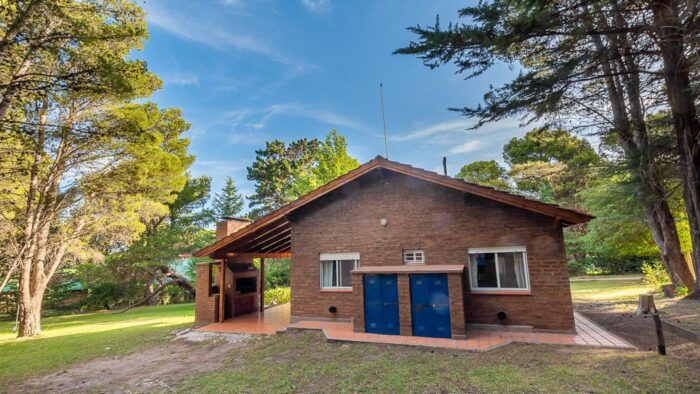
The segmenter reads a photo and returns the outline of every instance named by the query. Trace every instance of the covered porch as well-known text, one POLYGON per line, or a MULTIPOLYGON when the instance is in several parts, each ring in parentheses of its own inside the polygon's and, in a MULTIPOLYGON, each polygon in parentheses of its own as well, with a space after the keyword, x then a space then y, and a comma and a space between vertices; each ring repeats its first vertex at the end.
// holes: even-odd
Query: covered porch
POLYGON ((202 327, 236 321, 238 326, 245 327, 251 333, 275 333, 269 324, 286 326, 289 322, 289 306, 265 310, 266 266, 270 259, 291 259, 291 225, 286 219, 267 221, 263 219, 256 222, 239 218, 226 218, 217 224, 216 242, 199 254, 209 256, 214 261, 197 266, 197 293, 195 309, 196 327, 202 327))
POLYGON ((234 317, 221 322, 210 324, 200 328, 201 331, 218 332, 246 334, 259 334, 272 335, 287 328, 290 323, 291 307, 289 303, 272 307, 253 313, 246 314, 234 317))

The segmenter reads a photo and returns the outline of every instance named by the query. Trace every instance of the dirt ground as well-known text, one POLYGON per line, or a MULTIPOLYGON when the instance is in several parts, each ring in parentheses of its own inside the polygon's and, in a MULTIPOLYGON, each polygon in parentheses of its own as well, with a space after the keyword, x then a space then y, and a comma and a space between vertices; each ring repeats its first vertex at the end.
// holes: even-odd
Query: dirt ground
POLYGON ((7 392, 38 393, 111 392, 167 392, 192 375, 214 371, 221 367, 221 361, 230 351, 243 346, 254 339, 247 335, 225 334, 206 335, 207 333, 188 332, 176 335, 174 339, 165 345, 146 349, 123 356, 97 359, 86 363, 81 363, 61 371, 27 380, 21 387, 12 388, 7 392))
MULTIPOLYGON (((636 304, 626 303, 594 303, 575 303, 575 309, 597 323, 625 339, 642 350, 656 352, 658 344, 653 317, 649 315, 638 316, 634 314, 636 304)), ((661 318, 668 321, 694 331, 700 331, 700 302, 690 300, 661 298, 654 301, 659 311, 661 318)), ((695 365, 700 371, 700 344, 693 343, 664 331, 667 352, 668 356, 682 359, 687 362, 695 365)))

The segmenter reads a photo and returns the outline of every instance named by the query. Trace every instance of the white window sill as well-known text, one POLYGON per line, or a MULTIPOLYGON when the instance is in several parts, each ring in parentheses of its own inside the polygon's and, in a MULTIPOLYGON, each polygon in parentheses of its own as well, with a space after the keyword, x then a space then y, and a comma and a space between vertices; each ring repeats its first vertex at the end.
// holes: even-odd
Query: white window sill
POLYGON ((531 295, 531 289, 471 289, 469 294, 496 295, 531 295))
POLYGON ((352 287, 336 287, 334 288, 322 288, 319 290, 320 292, 333 293, 352 293, 352 287))

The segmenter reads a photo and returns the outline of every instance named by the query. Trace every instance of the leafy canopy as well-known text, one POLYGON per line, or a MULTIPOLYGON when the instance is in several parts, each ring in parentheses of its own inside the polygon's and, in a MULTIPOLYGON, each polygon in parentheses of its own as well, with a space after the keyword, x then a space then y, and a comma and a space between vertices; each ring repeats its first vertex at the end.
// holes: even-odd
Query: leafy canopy
POLYGON ((326 136, 324 141, 304 139, 296 140, 287 145, 283 142, 278 140, 267 142, 265 149, 256 150, 256 159, 252 166, 248 167, 248 179, 255 182, 255 194, 249 197, 251 211, 250 216, 254 218, 260 217, 286 204, 359 166, 359 162, 347 153, 346 139, 335 130, 331 130, 326 136))

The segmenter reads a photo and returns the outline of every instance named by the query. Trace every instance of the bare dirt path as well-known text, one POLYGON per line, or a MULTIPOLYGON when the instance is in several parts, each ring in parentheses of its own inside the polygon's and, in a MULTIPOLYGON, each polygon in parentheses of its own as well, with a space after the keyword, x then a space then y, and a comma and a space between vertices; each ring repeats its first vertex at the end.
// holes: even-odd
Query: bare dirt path
POLYGON ((57 372, 29 379, 16 388, 12 388, 9 392, 37 393, 114 392, 171 392, 177 384, 194 374, 213 371, 221 367, 221 361, 231 359, 227 354, 232 350, 244 346, 251 338, 245 335, 227 334, 212 336, 205 336, 192 331, 163 345, 145 349, 122 356, 101 358, 78 364, 57 372))

